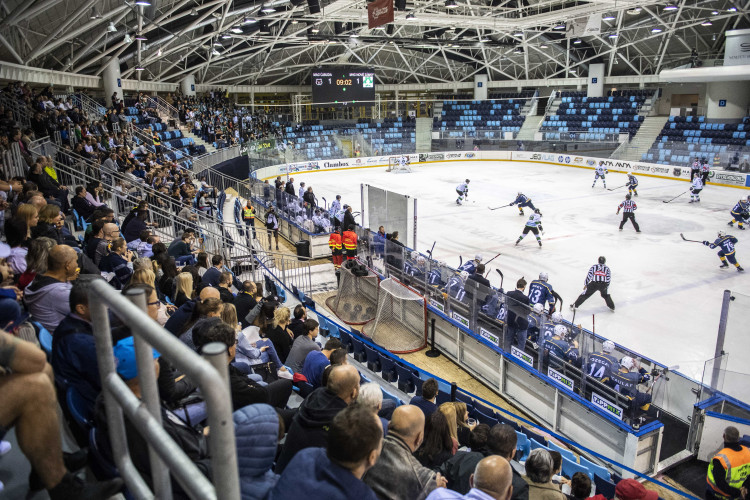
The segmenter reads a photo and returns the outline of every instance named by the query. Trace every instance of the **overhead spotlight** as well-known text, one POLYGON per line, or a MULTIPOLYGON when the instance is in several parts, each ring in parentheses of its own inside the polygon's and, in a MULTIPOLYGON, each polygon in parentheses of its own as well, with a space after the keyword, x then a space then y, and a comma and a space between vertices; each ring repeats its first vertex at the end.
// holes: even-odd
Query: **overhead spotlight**
POLYGON ((212 51, 212 55, 217 56, 221 55, 221 54, 218 50, 214 48, 212 51))
POLYGON ((642 9, 641 7, 635 7, 635 8, 627 10, 627 14, 632 15, 637 15, 641 13, 642 9))
POLYGON ((714 10, 710 13, 713 15, 718 15, 720 12, 716 10, 714 10))
POLYGON ((136 0, 135 3, 135 5, 142 6, 150 6, 151 4, 149 1, 145 0, 136 0))
POLYGON ((319 33, 319 28, 315 26, 310 29, 311 33, 315 34, 319 33))
POLYGON ((566 29, 566 27, 565 23, 561 23, 554 26, 555 31, 556 30, 562 30, 566 29))
POLYGON ((615 20, 616 18, 616 16, 612 14, 605 14, 602 18, 602 20, 607 21, 615 20))
POLYGON ((713 23, 709 20, 708 19, 701 23, 701 26, 712 26, 713 23))
POLYGON ((352 33, 348 36, 350 36, 350 38, 359 38, 359 35, 356 33, 352 33))
POLYGON ((406 20, 416 20, 416 18, 415 14, 411 13, 408 13, 406 16, 406 20))
POLYGON ((540 46, 540 48, 544 49, 548 48, 548 45, 546 43, 542 43, 540 46))
POLYGON ((196 8, 192 8, 190 12, 190 15, 193 16, 197 16, 199 14, 197 9, 196 8))
POLYGON ((616 33, 612 33, 608 35, 608 38, 613 39, 618 37, 618 34, 616 33))
POLYGON ((242 24, 245 25, 257 23, 257 20, 254 18, 249 17, 245 17, 242 24))
POLYGON ((221 38, 226 40, 227 39, 231 39, 233 35, 226 33, 222 35, 221 38))
POLYGON ((293 19, 289 22, 292 24, 299 24, 299 21, 297 19, 293 19))
POLYGON ((737 12, 737 8, 733 6, 729 8, 728 7, 727 12, 737 12))
POLYGON ((446 8, 451 9, 459 7, 455 0, 446 0, 445 5, 446 8))
POLYGON ((676 5, 672 4, 668 4, 662 9, 665 11, 673 11, 678 9, 678 7, 676 5))
POLYGON ((213 43, 213 46, 216 47, 223 47, 223 44, 217 41, 213 43))
POLYGON ((161 49, 158 49, 157 53, 157 57, 161 57, 163 53, 161 49))
POLYGON ((515 47, 513 51, 514 54, 523 54, 523 48, 521 47, 515 47))
POLYGON ((146 69, 139 65, 138 66, 134 68, 134 70, 140 72, 140 71, 144 71, 146 69))
POLYGON ((107 28, 107 31, 110 32, 117 32, 117 28, 115 26, 113 22, 110 22, 107 28))
POLYGON ((518 31, 514 33, 513 32, 513 36, 518 37, 523 37, 523 33, 522 31, 518 31))
POLYGON ((373 31, 377 30, 381 31, 385 31, 386 30, 386 26, 385 25, 381 25, 373 28, 373 31))
POLYGON ((230 29, 231 32, 237 34, 242 34, 243 32, 241 28, 237 27, 234 27, 230 29))
POLYGON ((490 38, 486 36, 483 36, 479 38, 479 42, 482 43, 490 42, 491 40, 490 38))
POLYGON ((653 33, 659 33, 663 31, 663 29, 659 27, 655 27, 651 29, 652 34, 653 33))
POLYGON ((134 38, 136 39, 134 40, 145 41, 148 39, 145 36, 141 35, 136 35, 134 38))
POLYGON ((132 39, 129 34, 126 33, 123 40, 126 43, 131 43, 132 41, 132 39))
POLYGON ((580 44, 583 42, 579 39, 575 39, 573 42, 573 44, 578 45, 576 44, 580 44))
POLYGON ((261 12, 266 13, 273 13, 276 11, 275 8, 269 5, 265 5, 261 8, 261 12))
POLYGON ((716 34, 713 34, 712 37, 712 41, 716 41, 716 34))

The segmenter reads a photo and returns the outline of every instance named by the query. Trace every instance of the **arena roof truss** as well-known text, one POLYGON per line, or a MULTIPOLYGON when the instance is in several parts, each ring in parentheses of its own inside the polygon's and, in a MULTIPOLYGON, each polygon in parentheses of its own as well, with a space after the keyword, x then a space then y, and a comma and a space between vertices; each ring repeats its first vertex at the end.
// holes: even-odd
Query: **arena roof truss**
POLYGON ((31 66, 90 75, 101 75, 104 63, 114 57, 120 60, 123 78, 177 83, 188 74, 195 74, 197 84, 222 86, 239 85, 308 85, 312 68, 331 64, 374 67, 379 84, 444 84, 473 81, 474 74, 487 74, 490 82, 583 77, 591 63, 604 63, 606 76, 652 76, 663 70, 685 66, 721 64, 726 30, 750 27, 750 0, 627 0, 457 0, 454 8, 449 0, 407 0, 403 9, 396 10, 394 22, 383 29, 367 29, 366 0, 271 0, 267 1, 183 0, 0 0, 0 60, 31 66), (586 22, 589 15, 602 15, 601 33, 577 37, 571 27, 586 22))

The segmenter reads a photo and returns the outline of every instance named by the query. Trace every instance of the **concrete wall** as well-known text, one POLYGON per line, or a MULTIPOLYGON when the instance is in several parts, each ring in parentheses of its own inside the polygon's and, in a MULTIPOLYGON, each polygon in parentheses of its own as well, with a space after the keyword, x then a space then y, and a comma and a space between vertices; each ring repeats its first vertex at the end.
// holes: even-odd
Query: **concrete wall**
POLYGON ((698 106, 701 113, 705 113, 705 101, 706 83, 685 83, 683 84, 659 84, 658 87, 662 88, 662 95, 657 104, 657 115, 669 115, 672 106, 671 101, 672 94, 699 94, 699 99, 698 106))
POLYGON ((588 97, 602 97, 604 94, 604 76, 605 65, 602 63, 589 64, 587 94, 588 97))
POLYGON ((750 88, 747 82, 712 82, 707 84, 706 101, 706 117, 713 119, 737 119, 748 115, 748 107, 750 107, 750 88), (725 106, 720 106, 721 101, 725 101, 725 106))

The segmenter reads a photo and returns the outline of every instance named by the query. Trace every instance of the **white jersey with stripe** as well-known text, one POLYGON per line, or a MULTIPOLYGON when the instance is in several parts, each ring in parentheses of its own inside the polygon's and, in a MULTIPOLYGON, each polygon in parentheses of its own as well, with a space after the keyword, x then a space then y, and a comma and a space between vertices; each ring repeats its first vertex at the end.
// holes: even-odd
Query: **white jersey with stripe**
POLYGON ((406 156, 402 156, 399 158, 399 162, 400 166, 404 166, 407 164, 408 160, 406 156))
POLYGON ((702 190, 703 186, 703 183, 701 178, 697 176, 692 180, 691 185, 693 190, 696 191, 702 190))
POLYGON ((603 165, 598 165, 595 170, 596 174, 602 176, 604 176, 606 172, 606 167, 603 165))
POLYGON ((537 227, 541 225, 541 217, 538 213, 533 213, 529 218, 527 222, 526 221, 526 226, 531 227, 537 227))
POLYGON ((589 270, 586 278, 585 285, 587 285, 592 282, 604 282, 610 285, 611 277, 611 272, 608 266, 601 264, 597 264, 592 266, 589 270))
POLYGON ((468 184, 464 182, 464 183, 459 184, 456 188, 456 189, 458 192, 467 193, 468 191, 468 184))

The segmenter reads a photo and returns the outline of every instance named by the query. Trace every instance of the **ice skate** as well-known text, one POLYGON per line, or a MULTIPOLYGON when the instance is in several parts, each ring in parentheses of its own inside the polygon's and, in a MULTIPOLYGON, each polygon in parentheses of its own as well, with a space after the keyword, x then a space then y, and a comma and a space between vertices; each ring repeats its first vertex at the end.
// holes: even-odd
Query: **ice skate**
POLYGON ((724 262, 718 267, 723 268, 728 268, 729 266, 727 262, 724 262))
POLYGON ((737 271, 739 272, 743 272, 744 270, 741 266, 737 266, 737 271))

